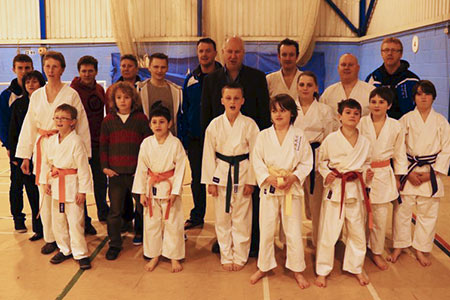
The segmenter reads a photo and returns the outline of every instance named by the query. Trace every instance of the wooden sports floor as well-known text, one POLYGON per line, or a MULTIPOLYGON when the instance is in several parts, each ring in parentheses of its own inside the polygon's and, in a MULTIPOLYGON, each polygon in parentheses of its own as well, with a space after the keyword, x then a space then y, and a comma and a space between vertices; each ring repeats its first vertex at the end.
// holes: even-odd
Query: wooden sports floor
MULTIPOLYGON (((450 258, 435 245, 432 252, 432 266, 425 268, 419 265, 411 250, 407 250, 396 264, 390 264, 388 270, 382 272, 366 257, 364 268, 371 281, 370 285, 362 288, 353 276, 341 271, 344 246, 340 241, 337 245, 335 267, 328 280, 328 287, 324 289, 313 286, 314 276, 313 262, 315 254, 310 241, 311 222, 305 220, 303 228, 307 266, 305 275, 312 285, 304 291, 298 288, 291 273, 284 268, 283 250, 278 249, 276 253, 279 266, 267 277, 254 285, 249 284, 249 277, 256 269, 256 260, 251 258, 243 270, 236 272, 227 272, 221 269, 218 254, 212 254, 210 250, 214 237, 214 203, 208 200, 206 219, 206 223, 203 229, 195 229, 187 232, 186 251, 186 259, 183 264, 184 271, 174 274, 170 273, 170 263, 162 260, 154 272, 149 273, 144 270, 145 263, 141 246, 133 246, 131 233, 124 237, 124 249, 116 261, 106 261, 105 256, 107 249, 106 224, 97 222, 96 209, 92 194, 88 196, 88 205, 89 213, 98 232, 97 236, 87 236, 93 266, 91 270, 81 272, 77 263, 71 259, 59 265, 52 265, 49 261, 52 255, 45 256, 39 253, 44 241, 31 242, 27 239, 32 236, 29 205, 25 199, 28 232, 23 234, 14 233, 13 221, 9 209, 9 165, 4 147, 0 151, 0 254, 1 277, 0 284, 0 299, 168 299, 186 299, 190 300, 213 299, 343 299, 347 300, 358 299, 450 299, 450 258)), ((441 204, 437 232, 445 241, 450 242, 450 179, 446 179, 446 198, 441 200, 441 204)), ((190 178, 187 172, 183 197, 185 216, 188 216, 192 205, 192 198, 189 186, 190 178)), ((391 246, 391 236, 388 232, 387 249, 391 246)))

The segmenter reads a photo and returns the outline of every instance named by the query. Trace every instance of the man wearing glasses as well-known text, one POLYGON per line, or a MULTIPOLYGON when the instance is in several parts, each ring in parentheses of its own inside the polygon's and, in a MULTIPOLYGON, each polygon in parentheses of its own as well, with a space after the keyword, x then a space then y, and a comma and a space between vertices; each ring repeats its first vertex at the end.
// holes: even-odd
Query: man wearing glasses
POLYGON ((388 115, 393 118, 398 119, 408 112, 413 110, 415 106, 411 92, 414 85, 419 81, 419 77, 408 69, 410 65, 407 61, 401 60, 403 52, 403 47, 401 41, 394 37, 389 37, 384 39, 381 45, 381 55, 384 62, 383 65, 370 74, 366 79, 367 82, 376 86, 383 86, 390 87, 394 92, 395 96, 392 106, 388 111, 388 115))

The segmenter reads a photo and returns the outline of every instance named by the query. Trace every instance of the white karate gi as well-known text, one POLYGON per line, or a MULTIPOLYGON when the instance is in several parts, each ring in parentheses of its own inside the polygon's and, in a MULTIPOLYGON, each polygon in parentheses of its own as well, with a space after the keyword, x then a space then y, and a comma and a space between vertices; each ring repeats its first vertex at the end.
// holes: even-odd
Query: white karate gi
MULTIPOLYGON (((400 194, 401 194, 402 204, 396 204, 394 208, 394 248, 403 248, 411 246, 422 252, 431 252, 435 233, 439 207, 440 198, 444 196, 444 186, 440 177, 447 175, 450 162, 450 126, 447 120, 443 116, 432 109, 424 123, 420 113, 417 109, 404 115, 400 120, 406 132, 406 149, 407 153, 413 156, 417 156, 432 155, 438 153, 436 161, 432 166, 436 174, 438 190, 431 198, 432 190, 430 181, 425 182, 418 186, 412 185, 408 180, 400 194), (416 226, 412 243, 411 242, 411 226, 410 222, 413 206, 416 206, 417 215, 416 226)), ((421 167, 417 167, 412 171, 419 172, 429 172, 430 166, 426 165, 421 167)))
MULTIPOLYGON (((251 195, 243 196, 244 185, 256 185, 256 179, 249 159, 242 160, 239 164, 239 186, 236 192, 232 190, 230 212, 226 214, 226 190, 228 174, 230 164, 216 157, 216 152, 228 156, 234 156, 251 153, 259 130, 255 122, 248 117, 239 113, 232 126, 224 113, 211 121, 205 132, 201 183, 208 185, 218 185, 218 197, 215 197, 216 232, 221 254, 221 264, 227 264, 234 263, 242 266, 247 262, 250 248, 252 216, 251 212, 252 206, 251 195)), ((234 167, 231 167, 231 178, 234 183, 234 167)))
POLYGON ((296 73, 292 82, 290 88, 288 88, 283 76, 281 68, 280 70, 274 72, 267 75, 266 78, 268 86, 269 96, 271 98, 279 94, 286 94, 290 95, 293 99, 297 101, 298 96, 297 89, 297 81, 299 76, 302 72, 297 69, 296 73))
MULTIPOLYGON (((321 143, 328 134, 332 132, 334 127, 338 126, 333 124, 335 122, 332 110, 328 105, 316 101, 313 101, 305 114, 298 102, 298 115, 294 124, 294 126, 303 130, 306 138, 309 142, 311 144, 316 142, 321 143)), ((317 170, 318 149, 315 150, 315 178, 314 193, 310 195, 310 174, 307 178, 303 187, 305 200, 305 211, 308 218, 312 220, 312 241, 314 246, 316 246, 319 226, 320 214, 320 209, 322 202, 323 184, 323 180, 320 174, 317 170)))
POLYGON ((304 195, 303 186, 305 179, 312 170, 313 157, 311 147, 302 130, 290 125, 282 144, 280 145, 274 126, 262 131, 258 136, 252 156, 252 163, 260 190, 260 247, 257 266, 263 272, 269 271, 277 266, 274 253, 274 242, 276 227, 281 213, 281 221, 286 238, 287 252, 286 268, 296 272, 302 272, 306 267, 304 257, 304 252, 302 234, 302 213, 301 204, 304 195), (264 181, 270 176, 269 168, 281 169, 292 173, 299 179, 291 186, 292 200, 292 210, 290 215, 285 214, 285 204, 286 192, 272 187, 264 181))
POLYGON ((136 194, 145 194, 148 198, 148 205, 152 205, 153 216, 151 218, 148 206, 144 208, 144 232, 143 251, 145 256, 152 258, 157 257, 161 255, 169 259, 181 260, 185 257, 184 228, 184 219, 181 200, 182 190, 182 186, 186 163, 186 154, 180 141, 170 133, 163 144, 159 144, 155 136, 150 136, 143 140, 140 148, 137 167, 133 184, 132 192, 136 194), (163 181, 154 184, 152 190, 149 189, 149 177, 147 173, 149 169, 154 173, 163 173, 174 169, 174 175, 167 180, 171 182, 163 181), (177 198, 170 209, 170 213, 166 221, 165 216, 168 204, 168 199, 170 195, 177 195, 177 198))
POLYGON ((390 164, 385 167, 377 168, 371 167, 374 175, 370 185, 370 197, 373 216, 373 228, 370 232, 369 237, 369 247, 374 254, 380 255, 384 252, 384 247, 386 228, 386 223, 389 210, 390 202, 398 198, 398 192, 395 175, 403 175, 407 173, 408 163, 406 155, 405 134, 399 121, 389 117, 388 116, 377 138, 371 115, 362 117, 359 125, 361 134, 368 138, 372 145, 371 162, 378 162, 386 161, 392 158, 395 171, 392 168, 390 164))
MULTIPOLYGON (((30 99, 29 107, 23 123, 18 142, 16 153, 16 157, 27 159, 33 158, 34 168, 33 173, 36 174, 36 144, 40 135, 38 129, 49 130, 56 129, 53 119, 55 109, 60 105, 64 103, 72 105, 76 108, 78 113, 76 127, 76 131, 82 140, 89 157, 91 157, 91 143, 89 126, 86 114, 78 93, 65 83, 52 103, 48 103, 45 86, 40 88, 33 93, 30 99)), ((44 239, 47 243, 55 242, 55 238, 52 231, 51 202, 51 197, 45 194, 41 186, 39 189, 40 199, 40 214, 43 227, 44 239)), ((41 143, 42 149, 45 149, 46 138, 42 138, 41 143)))
MULTIPOLYGON (((320 219, 316 264, 316 273, 321 276, 327 276, 333 269, 335 245, 345 224, 347 231, 346 247, 344 257, 343 270, 356 274, 361 274, 366 251, 365 224, 364 219, 363 192, 358 179, 347 183, 344 197, 345 202, 340 216, 341 188, 341 179, 337 178, 329 185, 324 185, 324 194, 320 219)), ((342 174, 353 171, 364 172, 370 165, 370 141, 360 134, 354 147, 347 141, 340 129, 326 136, 319 149, 319 156, 318 169, 324 179, 331 173, 331 169, 336 169, 342 174)))
MULTIPOLYGON (((338 82, 326 88, 319 100, 319 102, 329 105, 332 109, 336 120, 338 115, 337 108, 338 110, 338 103, 343 100, 350 98, 357 100, 360 104, 362 108, 362 116, 368 115, 370 113, 369 108, 369 98, 370 92, 376 87, 359 79, 356 84, 353 88, 351 92, 349 97, 347 97, 343 86, 341 82, 338 82)), ((337 130, 338 126, 334 129, 337 130)))
POLYGON ((84 204, 78 204, 75 202, 77 193, 92 193, 92 181, 88 157, 83 143, 80 137, 73 131, 60 142, 58 133, 48 138, 43 156, 43 172, 40 178, 40 184, 42 185, 46 183, 51 184, 52 198, 52 227, 58 247, 65 256, 72 254, 77 261, 88 256, 88 249, 84 234, 84 204), (65 176, 65 203, 64 213, 59 212, 59 181, 58 177, 52 178, 50 174, 52 166, 59 169, 76 169, 78 173, 65 176))

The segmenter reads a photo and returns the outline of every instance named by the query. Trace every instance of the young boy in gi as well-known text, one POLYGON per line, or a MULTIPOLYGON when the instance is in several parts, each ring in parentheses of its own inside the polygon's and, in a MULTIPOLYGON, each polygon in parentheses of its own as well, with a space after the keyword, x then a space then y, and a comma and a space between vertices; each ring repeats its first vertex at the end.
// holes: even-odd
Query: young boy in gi
POLYGON ((279 218, 281 214, 281 222, 286 239, 287 252, 286 267, 293 271, 295 279, 301 289, 309 287, 309 283, 302 274, 306 267, 305 261, 301 227, 302 223, 302 210, 301 205, 304 196, 303 185, 306 178, 312 170, 313 158, 311 147, 302 130, 293 126, 297 116, 297 106, 293 98, 286 94, 281 94, 274 97, 270 104, 273 126, 260 132, 257 138, 252 158, 252 163, 260 189, 260 249, 257 266, 258 270, 250 277, 250 281, 253 285, 262 278, 271 270, 277 266, 274 250, 274 239, 279 218))
POLYGON ((140 147, 136 172, 133 184, 132 192, 140 195, 140 200, 144 208, 144 236, 143 245, 144 256, 152 259, 145 266, 146 271, 153 271, 157 265, 161 255, 171 260, 171 272, 178 272, 183 270, 180 260, 185 258, 184 227, 183 223, 184 218, 181 200, 183 179, 185 171, 186 157, 181 141, 170 133, 170 129, 173 124, 169 109, 162 105, 160 100, 153 104, 149 113, 150 127, 154 134, 144 139, 140 147))
POLYGON ((84 203, 86 199, 86 193, 92 192, 92 182, 87 153, 82 140, 74 131, 77 120, 77 109, 69 104, 62 104, 55 109, 54 120, 58 133, 49 137, 43 157, 43 175, 40 179, 40 183, 44 185, 45 193, 52 196, 52 218, 53 230, 57 245, 60 251, 49 261, 54 264, 58 264, 72 257, 79 261, 80 269, 91 269, 90 259, 89 261, 87 244, 84 235, 84 203))
POLYGON ((240 110, 245 100, 243 96, 243 88, 240 84, 232 83, 224 86, 222 90, 222 103, 226 109, 224 114, 212 120, 206 130, 204 144, 201 182, 207 185, 208 193, 214 197, 215 205, 216 223, 215 227, 220 250, 222 268, 228 271, 240 271, 248 260, 250 247, 251 225, 251 195, 256 184, 255 177, 249 161, 249 156, 253 148, 259 130, 255 122, 250 118, 241 114, 240 110))
POLYGON ((390 202, 398 199, 399 176, 406 174, 408 164, 406 156, 405 136, 400 122, 387 116, 387 111, 391 107, 394 95, 390 88, 384 87, 377 87, 370 93, 369 102, 370 115, 362 117, 360 123, 361 134, 367 138, 371 143, 372 148, 371 159, 371 168, 374 172, 374 176, 371 183, 370 196, 373 214, 373 227, 369 233, 369 239, 368 246, 371 253, 371 257, 380 270, 385 270, 389 267, 383 257, 387 219, 390 206, 390 202), (393 162, 393 168, 391 165, 391 158, 393 162))
POLYGON ((427 253, 431 252, 436 228, 440 198, 444 196, 444 186, 440 176, 446 176, 450 162, 450 126, 446 118, 431 108, 436 96, 436 90, 433 84, 427 80, 421 80, 413 87, 412 95, 417 107, 399 120, 406 132, 406 147, 409 163, 407 175, 401 177, 401 203, 396 203, 394 207, 393 237, 394 243, 394 251, 388 259, 392 262, 396 262, 403 249, 412 245, 416 252, 417 259, 422 266, 431 266, 431 261, 427 253), (417 217, 414 238, 411 242, 411 217, 413 207, 416 207, 417 217))
POLYGON ((373 171, 368 171, 370 164, 370 157, 371 149, 369 140, 360 134, 357 128, 361 115, 361 105, 355 99, 347 99, 338 103, 338 115, 342 125, 340 129, 328 135, 322 143, 319 149, 318 169, 324 179, 324 190, 318 241, 316 264, 317 277, 315 283, 318 287, 326 287, 326 278, 333 269, 335 246, 345 223, 347 231, 346 247, 344 256, 343 269, 355 275, 361 285, 369 284, 369 280, 363 273, 363 266, 366 250, 365 226, 364 215, 362 208, 362 200, 364 199, 369 215, 369 228, 371 224, 370 202, 367 195, 363 177, 369 182, 373 175, 373 171))

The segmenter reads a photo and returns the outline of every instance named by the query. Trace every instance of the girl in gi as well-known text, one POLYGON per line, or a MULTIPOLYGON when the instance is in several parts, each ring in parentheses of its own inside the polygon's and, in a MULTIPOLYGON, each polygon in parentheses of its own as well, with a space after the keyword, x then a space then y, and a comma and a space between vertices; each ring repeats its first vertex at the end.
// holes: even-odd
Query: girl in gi
POLYGON ((180 272, 183 268, 180 262, 185 256, 183 214, 181 198, 186 159, 184 149, 179 139, 172 135, 170 129, 173 125, 169 109, 162 105, 160 100, 152 105, 149 115, 150 121, 150 127, 154 134, 143 141, 140 148, 137 168, 133 185, 133 193, 140 194, 140 200, 144 208, 144 256, 152 259, 145 266, 146 271, 153 271, 157 265, 161 255, 171 260, 171 272, 180 272))
POLYGON ((410 163, 407 174, 400 179, 401 183, 400 187, 402 203, 395 203, 393 229, 394 251, 388 259, 392 262, 396 262, 401 253, 403 248, 411 246, 416 250, 416 255, 419 262, 424 267, 432 264, 428 254, 432 249, 435 234, 440 198, 444 196, 444 187, 441 177, 447 175, 450 162, 450 126, 447 119, 433 109, 432 105, 436 97, 436 90, 432 82, 425 80, 420 80, 412 90, 412 95, 417 107, 399 120, 406 132, 406 152, 410 163), (414 237, 411 242, 411 225, 410 221, 413 207, 416 207, 417 216, 414 237))
POLYGON ((307 288, 310 284, 301 273, 306 268, 301 228, 302 224, 302 212, 301 205, 304 194, 302 186, 306 178, 312 169, 313 158, 311 148, 302 130, 293 126, 297 116, 297 106, 294 100, 289 95, 281 94, 274 97, 270 104, 273 126, 259 133, 256 142, 251 160, 260 190, 260 249, 257 266, 258 270, 251 276, 250 280, 253 285, 260 279, 265 276, 267 272, 276 267, 276 263, 274 251, 274 238, 279 216, 281 215, 283 230, 286 237, 287 251, 286 267, 294 272, 294 276, 300 288, 307 288))
POLYGON ((110 210, 107 219, 107 223, 108 235, 110 239, 109 248, 106 254, 106 259, 111 260, 115 260, 119 254, 122 248, 121 230, 125 199, 131 193, 133 181, 133 177, 136 170, 139 148, 143 139, 150 135, 150 130, 147 117, 142 112, 139 97, 133 85, 127 82, 118 82, 112 86, 111 95, 114 100, 114 109, 102 120, 100 139, 100 159, 103 172, 109 177, 109 188, 110 210))

